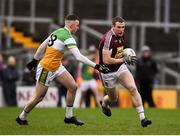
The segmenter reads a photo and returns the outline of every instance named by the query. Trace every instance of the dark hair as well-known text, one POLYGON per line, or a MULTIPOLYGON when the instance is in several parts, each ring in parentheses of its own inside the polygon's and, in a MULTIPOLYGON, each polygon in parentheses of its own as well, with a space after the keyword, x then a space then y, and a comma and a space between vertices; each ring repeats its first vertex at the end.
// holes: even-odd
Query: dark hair
POLYGON ((71 20, 80 20, 78 16, 74 15, 67 15, 65 18, 65 20, 68 20, 66 21, 71 20))
POLYGON ((126 21, 122 18, 118 16, 116 17, 114 17, 112 21, 112 25, 115 25, 117 21, 118 22, 122 23, 126 21))

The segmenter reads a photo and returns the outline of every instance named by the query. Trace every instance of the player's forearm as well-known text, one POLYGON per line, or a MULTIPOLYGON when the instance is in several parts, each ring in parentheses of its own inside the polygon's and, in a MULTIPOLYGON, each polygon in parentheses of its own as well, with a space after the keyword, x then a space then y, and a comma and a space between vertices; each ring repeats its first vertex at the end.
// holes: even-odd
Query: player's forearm
POLYGON ((43 54, 48 43, 49 37, 42 43, 41 44, 34 55, 34 59, 39 60, 40 60, 43 54))
POLYGON ((78 48, 74 47, 76 48, 71 48, 70 50, 74 56, 77 60, 90 66, 94 68, 96 64, 90 60, 86 57, 81 54, 78 48))
POLYGON ((103 63, 108 65, 115 64, 120 64, 124 62, 123 58, 118 58, 120 59, 113 58, 111 57, 112 51, 105 49, 104 48, 102 53, 103 57, 103 63))
POLYGON ((107 65, 112 64, 120 64, 124 62, 123 59, 124 58, 117 59, 113 58, 109 58, 108 60, 102 62, 105 64, 109 64, 107 65))

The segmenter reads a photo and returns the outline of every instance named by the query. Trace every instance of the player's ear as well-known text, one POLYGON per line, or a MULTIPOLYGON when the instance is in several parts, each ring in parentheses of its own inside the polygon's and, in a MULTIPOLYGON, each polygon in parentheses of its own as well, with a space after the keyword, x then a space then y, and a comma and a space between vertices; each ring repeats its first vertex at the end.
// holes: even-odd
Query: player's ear
POLYGON ((70 25, 70 28, 74 28, 75 22, 73 20, 70 25))

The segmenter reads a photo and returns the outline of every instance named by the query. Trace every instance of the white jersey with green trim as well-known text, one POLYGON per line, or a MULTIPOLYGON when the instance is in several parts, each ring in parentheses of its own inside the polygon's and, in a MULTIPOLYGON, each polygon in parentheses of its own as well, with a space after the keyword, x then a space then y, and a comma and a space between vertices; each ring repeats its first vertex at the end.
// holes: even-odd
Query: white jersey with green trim
POLYGON ((42 66, 44 68, 50 71, 54 71, 58 69, 61 64, 61 61, 64 55, 64 52, 66 48, 70 48, 69 49, 77 46, 76 43, 76 42, 68 28, 64 27, 54 31, 49 37, 48 44, 46 47, 46 50, 44 56, 41 60, 40 63, 42 66))

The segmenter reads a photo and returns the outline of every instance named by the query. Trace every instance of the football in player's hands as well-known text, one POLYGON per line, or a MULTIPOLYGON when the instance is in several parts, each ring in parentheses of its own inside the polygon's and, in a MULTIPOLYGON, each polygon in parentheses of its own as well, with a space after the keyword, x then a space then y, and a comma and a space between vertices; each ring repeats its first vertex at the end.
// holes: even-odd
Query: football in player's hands
POLYGON ((137 63, 137 57, 135 56, 129 56, 130 64, 131 65, 133 65, 137 63))
POLYGON ((134 64, 138 61, 137 60, 136 54, 134 50, 130 48, 127 48, 123 50, 123 58, 125 63, 129 65, 133 65, 134 64))

